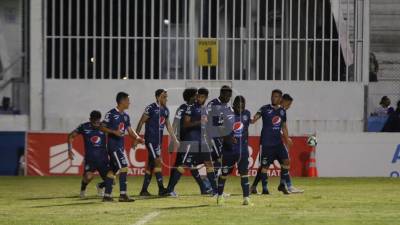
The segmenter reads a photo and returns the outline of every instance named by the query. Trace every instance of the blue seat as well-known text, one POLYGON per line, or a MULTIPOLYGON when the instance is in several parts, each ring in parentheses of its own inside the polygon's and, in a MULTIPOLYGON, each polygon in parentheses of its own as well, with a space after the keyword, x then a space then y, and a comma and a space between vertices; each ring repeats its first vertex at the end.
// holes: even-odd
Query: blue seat
POLYGON ((382 129, 386 122, 388 118, 388 116, 372 116, 368 117, 368 126, 367 131, 370 132, 381 132, 382 129))

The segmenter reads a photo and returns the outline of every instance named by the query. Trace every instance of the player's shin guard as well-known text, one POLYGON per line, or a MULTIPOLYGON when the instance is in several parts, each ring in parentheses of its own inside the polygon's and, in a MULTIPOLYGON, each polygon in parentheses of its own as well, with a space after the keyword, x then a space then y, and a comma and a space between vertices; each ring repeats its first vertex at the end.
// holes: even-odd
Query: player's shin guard
POLYGON ((141 192, 147 192, 147 190, 152 178, 152 174, 151 171, 146 170, 144 177, 142 188, 141 192))
POLYGON ((223 195, 225 183, 226 181, 226 176, 221 175, 220 177, 219 175, 218 182, 218 194, 219 196, 223 195))
POLYGON ((261 173, 260 174, 261 179, 262 183, 262 186, 263 192, 268 192, 268 177, 267 172, 263 169, 261 173))
POLYGON ((207 177, 209 181, 214 193, 217 193, 218 191, 216 180, 216 178, 215 173, 213 168, 207 168, 207 177))
POLYGON ((162 174, 161 172, 161 168, 155 168, 155 174, 157 181, 157 185, 158 183, 159 190, 163 190, 164 189, 163 180, 162 174))
POLYGON ((126 195, 127 193, 127 172, 120 172, 119 177, 120 193, 122 195, 126 195))
POLYGON ((245 176, 241 176, 241 184, 243 193, 243 197, 249 197, 249 180, 248 175, 243 175, 245 176))
POLYGON ((282 168, 281 171, 281 178, 280 183, 282 184, 286 184, 288 188, 289 187, 291 186, 291 181, 289 173, 289 170, 285 168, 282 168))
POLYGON ((205 192, 206 190, 205 184, 204 184, 203 180, 202 180, 198 170, 197 168, 194 168, 190 170, 191 172, 191 174, 199 186, 201 193, 205 192))
POLYGON ((81 191, 85 191, 88 184, 89 183, 86 183, 83 179, 81 182, 81 191))
POLYGON ((183 173, 183 168, 177 168, 176 171, 175 169, 173 174, 171 174, 171 175, 167 189, 167 190, 169 193, 174 191, 174 189, 179 180, 181 176, 181 172, 183 173), (180 169, 181 171, 179 171, 180 169))
POLYGON ((261 179, 261 168, 263 167, 259 167, 259 170, 258 168, 257 173, 254 179, 252 186, 255 187, 257 186, 261 179))
POLYGON ((105 196, 107 197, 111 197, 113 183, 114 179, 108 177, 104 179, 106 180, 103 182, 105 186, 105 196))

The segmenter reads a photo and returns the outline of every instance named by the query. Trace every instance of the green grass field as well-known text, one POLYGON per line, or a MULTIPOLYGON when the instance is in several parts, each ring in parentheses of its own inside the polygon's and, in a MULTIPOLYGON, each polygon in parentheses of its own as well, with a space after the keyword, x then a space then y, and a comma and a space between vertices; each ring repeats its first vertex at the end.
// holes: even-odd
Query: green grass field
MULTIPOLYGON (((147 220, 147 224, 281 224, 333 224, 337 225, 346 224, 374 224, 378 225, 389 224, 400 224, 400 179, 378 178, 318 179, 294 178, 294 184, 306 190, 305 194, 284 196, 276 191, 278 178, 270 179, 271 196, 252 196, 253 206, 241 206, 242 198, 239 178, 230 177, 227 183, 226 192, 234 194, 225 201, 225 206, 217 206, 214 198, 199 195, 197 187, 191 177, 184 177, 175 190, 180 194, 179 198, 163 198, 139 199, 132 203, 102 203, 100 199, 95 196, 96 192, 93 183, 88 186, 88 200, 82 200, 78 198, 80 177, 0 177, 0 224, 108 224, 133 224, 147 220)), ((143 178, 137 178, 129 177, 128 191, 133 195, 137 195, 143 178)), ((150 191, 156 193, 154 179, 150 191)), ((118 184, 113 195, 118 196, 118 184)))

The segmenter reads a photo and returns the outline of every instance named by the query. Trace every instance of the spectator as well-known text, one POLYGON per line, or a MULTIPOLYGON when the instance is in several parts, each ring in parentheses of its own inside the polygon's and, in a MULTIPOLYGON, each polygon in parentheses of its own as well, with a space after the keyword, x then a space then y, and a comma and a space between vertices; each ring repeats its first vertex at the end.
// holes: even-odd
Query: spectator
POLYGON ((379 102, 380 106, 379 107, 375 109, 374 113, 371 114, 371 116, 388 116, 395 111, 394 110, 391 106, 390 108, 391 101, 390 100, 387 96, 383 96, 381 99, 380 104, 379 102))
POLYGON ((389 117, 384 126, 382 130, 382 132, 400 132, 400 99, 397 103, 397 107, 396 111, 395 111, 389 115, 389 117))
POLYGON ((17 111, 14 111, 12 107, 10 107, 11 99, 8 97, 3 97, 2 102, 2 106, 0 108, 0 114, 16 114, 17 111))
POLYGON ((378 81, 377 76, 377 74, 379 70, 379 65, 375 55, 372 51, 370 54, 370 63, 369 80, 371 82, 376 82, 378 81))

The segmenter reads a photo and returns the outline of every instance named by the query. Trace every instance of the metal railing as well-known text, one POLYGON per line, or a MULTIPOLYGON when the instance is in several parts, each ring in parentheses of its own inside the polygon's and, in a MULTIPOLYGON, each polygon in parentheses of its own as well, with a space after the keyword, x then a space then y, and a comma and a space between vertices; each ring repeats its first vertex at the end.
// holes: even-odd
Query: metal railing
POLYGON ((206 80, 273 80, 362 82, 363 48, 369 44, 364 32, 363 17, 369 13, 363 6, 369 2, 364 0, 44 0, 45 14, 44 32, 45 44, 45 74, 48 79, 183 79, 206 80))

